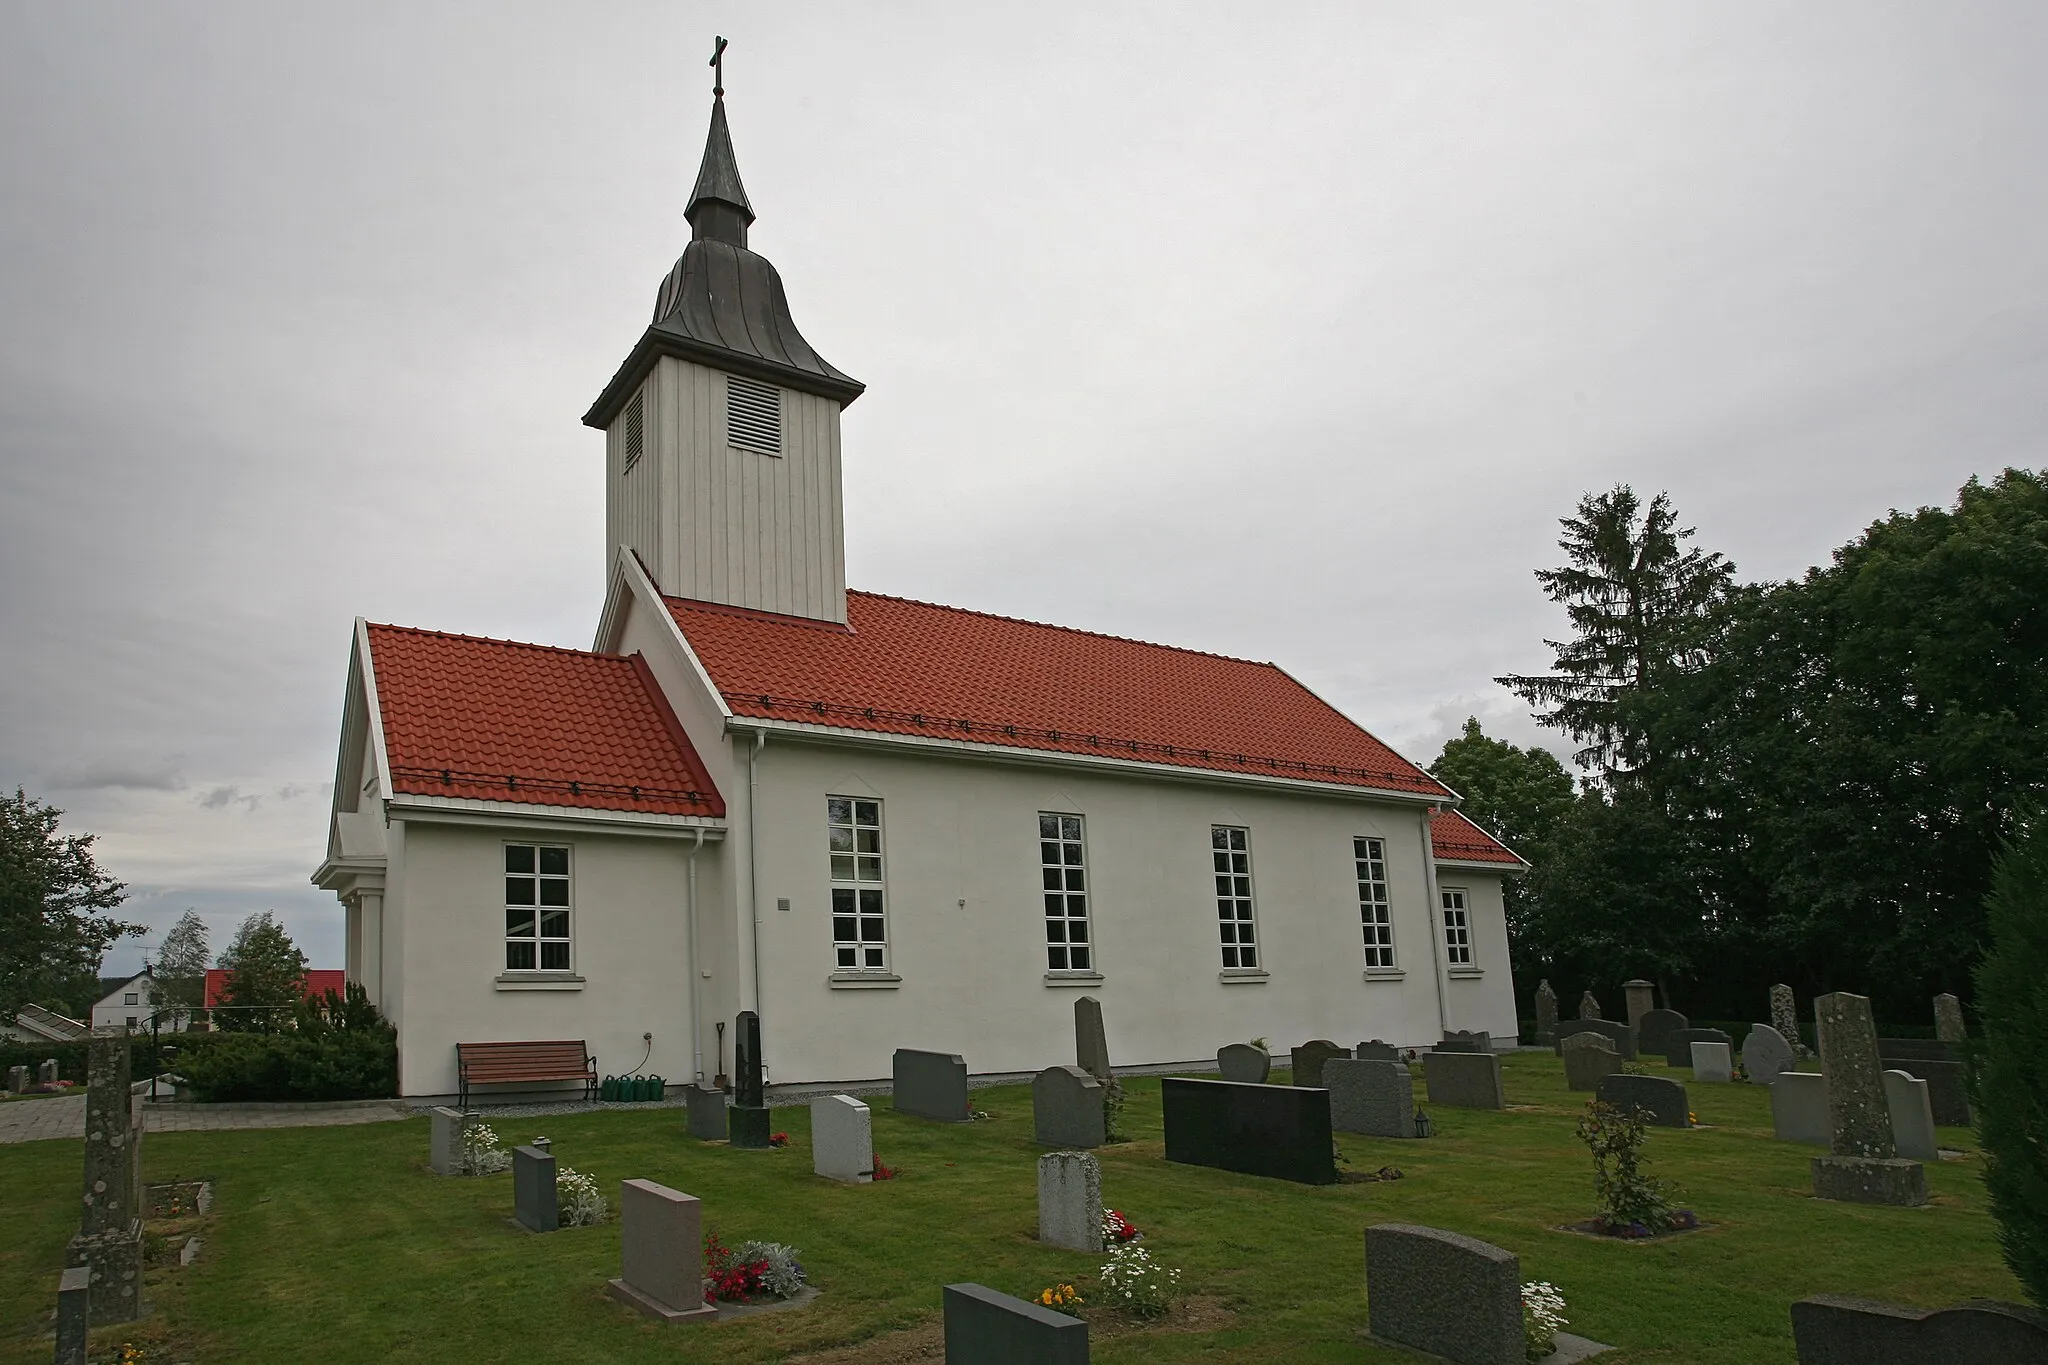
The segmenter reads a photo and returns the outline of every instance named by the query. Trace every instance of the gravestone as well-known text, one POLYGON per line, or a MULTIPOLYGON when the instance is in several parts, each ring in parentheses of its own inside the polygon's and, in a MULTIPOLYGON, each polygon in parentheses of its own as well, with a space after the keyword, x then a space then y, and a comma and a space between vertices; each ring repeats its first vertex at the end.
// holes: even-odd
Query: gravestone
POLYGON ((1329 1091, 1321 1089, 1168 1077, 1161 1081, 1166 1160, 1314 1184, 1335 1184, 1329 1091))
POLYGON ((1683 1084, 1665 1077, 1617 1073, 1604 1078, 1595 1093, 1599 1101, 1623 1110, 1636 1109, 1646 1114, 1646 1122, 1653 1126, 1687 1128, 1691 1126, 1687 1096, 1683 1084))
POLYGON ((734 1061, 736 1080, 733 1103, 726 1118, 730 1145, 737 1148, 766 1149, 771 1146, 772 1120, 765 1098, 760 1022, 756 1011, 740 1011, 735 1020, 734 1061))
POLYGON ((1590 991, 1583 992, 1578 1009, 1578 1017, 1582 1020, 1597 1020, 1603 1017, 1600 1004, 1590 991))
POLYGON ((1820 1198, 1915 1207, 1926 1202, 1925 1174, 1920 1162, 1899 1159, 1881 1074, 1875 1031, 1867 998, 1839 991, 1815 1000, 1816 1024, 1830 1118, 1830 1155, 1811 1159, 1815 1195, 1820 1198))
POLYGON ((1075 1001, 1076 1064, 1098 1080, 1107 1083, 1112 1075, 1100 1003, 1094 997, 1084 996, 1075 1001))
POLYGON ((1440 1106, 1499 1110, 1505 1108, 1499 1057, 1491 1052, 1485 1054, 1431 1051, 1422 1058, 1427 1098, 1431 1104, 1440 1106))
POLYGON ((1792 1304, 1791 1315, 1798 1365, 1977 1365, 2041 1365, 2048 1360, 2048 1315, 2018 1304, 1976 1299, 1936 1310, 1922 1310, 1835 1295, 1818 1295, 1792 1304))
POLYGON ((1666 1009, 1653 1009, 1646 1012, 1636 1026, 1639 1052, 1645 1055, 1662 1056, 1668 1052, 1670 1036, 1690 1027, 1689 1019, 1682 1012, 1666 1009))
POLYGON ((1579 1033, 1592 1032, 1608 1039, 1625 1062, 1637 1060, 1638 1052, 1635 1031, 1623 1022, 1596 1019, 1588 1020, 1581 1019, 1560 1024, 1554 1051, 1561 1056, 1564 1040, 1579 1033))
POLYGON ((1359 1043, 1353 1053, 1354 1059, 1361 1060, 1390 1061, 1403 1061, 1400 1050, 1394 1046, 1378 1039, 1359 1043))
POLYGON ((1831 1129, 1828 1116, 1824 1078, 1820 1074, 1801 1072, 1782 1072, 1769 1088, 1775 1138, 1780 1140, 1825 1147, 1831 1143, 1831 1129))
POLYGON ((717 1318, 717 1308, 705 1301, 703 1286, 702 1210, 699 1199, 643 1178, 621 1182, 620 1203, 622 1274, 606 1283, 609 1296, 668 1323, 717 1318))
POLYGON ((814 1099, 810 1107, 815 1174, 846 1183, 868 1183, 872 1181, 874 1164, 871 1111, 865 1103, 846 1095, 832 1095, 814 1099))
POLYGON ((1329 1040, 1312 1040, 1290 1050, 1291 1084, 1300 1087, 1321 1087, 1324 1063, 1333 1058, 1349 1058, 1351 1053, 1329 1040))
POLYGON ((37 1069, 37 1082, 42 1085, 53 1085, 59 1080, 59 1069, 57 1059, 51 1058, 40 1063, 37 1069))
POLYGON ((943 1286, 945 1365, 1089 1365, 1088 1325, 1085 1321, 975 1284, 962 1283, 943 1286))
POLYGON ((1928 1083, 1930 1101, 1937 1125, 1972 1127, 1972 1113, 1968 1097, 1966 1069, 1960 1058, 1954 1055, 1956 1045, 1925 1040, 1878 1039, 1881 1066, 1904 1071, 1928 1083))
POLYGON ((531 1231, 544 1233, 556 1231, 560 1226, 556 1159, 545 1150, 534 1145, 522 1145, 513 1149, 515 1220, 531 1231))
POLYGON ((960 1055, 912 1049, 896 1049, 892 1062, 892 1104, 897 1111, 921 1117, 950 1122, 967 1122, 970 1118, 966 1064, 960 1055))
POLYGON ((1493 1051, 1490 1032, 1484 1031, 1469 1031, 1460 1030, 1446 1032, 1432 1050, 1446 1052, 1489 1053, 1493 1051))
POLYGON ((1886 1069, 1882 1076, 1897 1154, 1902 1159, 1924 1162, 1939 1161, 1939 1152, 1926 1083, 1903 1071, 1886 1069))
POLYGON ((1709 1041, 1696 1041, 1691 1044, 1693 1078, 1698 1083, 1726 1083, 1733 1080, 1733 1068, 1730 1046, 1726 1043, 1709 1041))
POLYGON ((1555 993, 1546 978, 1540 982, 1535 995, 1536 1042, 1541 1045, 1549 1045, 1553 1043, 1558 1022, 1558 1003, 1555 993))
MULTIPOLYGON (((1732 1046, 1732 1037, 1726 1031, 1712 1028, 1685 1028, 1669 1032, 1663 1054, 1667 1067, 1690 1067, 1692 1063, 1691 1044, 1695 1042, 1714 1042, 1732 1046)), ((1660 1055, 1643 1049, 1643 1055, 1660 1055)))
POLYGON ((1324 1065, 1324 1083, 1330 1095, 1331 1124, 1334 1130, 1388 1138, 1414 1138, 1415 1132, 1411 1073, 1405 1064, 1397 1061, 1334 1059, 1324 1065))
POLYGON ((689 1136, 698 1140, 713 1141, 727 1140, 729 1132, 726 1100, 722 1091, 714 1087, 692 1084, 685 1087, 686 1113, 686 1128, 689 1136))
POLYGON ((1270 1075, 1270 1054, 1264 1049, 1248 1043, 1232 1043, 1220 1049, 1217 1055, 1219 1074, 1224 1081, 1243 1083, 1264 1083, 1270 1075))
POLYGON ((1770 991, 1771 1024, 1794 1049, 1797 1056, 1802 1057, 1808 1055, 1800 1031, 1795 997, 1792 987, 1782 983, 1773 986, 1770 991))
POLYGON ((142 1190, 139 1182, 140 1124, 132 1103, 130 1041, 125 1034, 114 1037, 94 1036, 88 1045, 83 1193, 79 1231, 66 1248, 66 1266, 89 1271, 90 1319, 94 1327, 130 1321, 143 1314, 143 1281, 142 1190))
POLYGON ((1624 983, 1627 1022, 1640 1030, 1642 1018, 1655 1007, 1653 983, 1640 979, 1634 979, 1624 983))
POLYGON ((1743 1068, 1752 1083, 1772 1084, 1783 1073, 1791 1071, 1796 1063, 1796 1055, 1791 1044, 1780 1031, 1771 1025, 1757 1024, 1750 1027, 1742 1047, 1743 1068))
POLYGON ((90 1270, 83 1266, 64 1269, 60 1276, 55 1327, 55 1365, 88 1365, 88 1340, 90 1324, 90 1270))
POLYGON ((1365 1267, 1370 1334, 1376 1339, 1428 1353, 1463 1365, 1521 1365, 1525 1357, 1518 1258, 1499 1247, 1460 1234, 1416 1225, 1392 1223, 1367 1228, 1365 1238, 1365 1267))
POLYGON ((466 1173, 466 1156, 464 1138, 470 1117, 453 1108, 438 1106, 430 1110, 430 1168, 439 1176, 459 1176, 466 1173))
POLYGON ((1601 1080, 1620 1071, 1622 1059, 1611 1041, 1599 1034, 1588 1032, 1573 1035, 1563 1046, 1564 1067, 1568 1088, 1573 1091, 1596 1092, 1601 1080))
POLYGON ((1099 1163, 1094 1156, 1082 1152, 1064 1151, 1044 1154, 1038 1160, 1039 1240, 1044 1244, 1097 1254, 1103 1250, 1101 1183, 1099 1163))
POLYGON ((1070 1149, 1100 1147, 1107 1141, 1104 1085, 1082 1068, 1061 1066, 1044 1069, 1032 1082, 1034 1140, 1041 1145, 1070 1149))
POLYGON ((1960 1044, 1967 1041, 1967 1031, 1959 1000, 1954 994, 1942 993, 1934 997, 1933 1004, 1937 1039, 1942 1042, 1960 1044))
POLYGON ((9 1068, 7 1086, 12 1093, 21 1094, 27 1093, 29 1085, 29 1068, 25 1065, 15 1065, 9 1068))

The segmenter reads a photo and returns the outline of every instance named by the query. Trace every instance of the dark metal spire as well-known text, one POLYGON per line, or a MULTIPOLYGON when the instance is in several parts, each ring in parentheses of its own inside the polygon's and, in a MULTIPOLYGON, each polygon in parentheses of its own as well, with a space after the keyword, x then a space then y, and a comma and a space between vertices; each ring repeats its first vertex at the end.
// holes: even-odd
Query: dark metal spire
POLYGON ((729 43, 720 36, 709 64, 714 68, 714 106, 704 155, 686 214, 695 239, 720 241, 743 248, 747 245, 747 228, 756 217, 748 200, 736 164, 723 99, 722 58, 729 43))

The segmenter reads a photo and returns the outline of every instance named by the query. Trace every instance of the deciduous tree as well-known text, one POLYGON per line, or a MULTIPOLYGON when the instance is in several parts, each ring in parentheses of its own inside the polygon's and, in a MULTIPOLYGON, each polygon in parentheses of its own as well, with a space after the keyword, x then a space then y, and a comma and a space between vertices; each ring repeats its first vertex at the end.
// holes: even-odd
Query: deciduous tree
POLYGON ((99 868, 93 854, 94 835, 59 833, 62 811, 30 797, 19 787, 11 797, 0 797, 0 1018, 10 1019, 24 1003, 42 1003, 79 1014, 97 998, 97 967, 110 946, 122 937, 143 932, 142 926, 121 921, 111 914, 125 899, 125 886, 99 868), (74 998, 83 982, 92 983, 83 999, 74 998))

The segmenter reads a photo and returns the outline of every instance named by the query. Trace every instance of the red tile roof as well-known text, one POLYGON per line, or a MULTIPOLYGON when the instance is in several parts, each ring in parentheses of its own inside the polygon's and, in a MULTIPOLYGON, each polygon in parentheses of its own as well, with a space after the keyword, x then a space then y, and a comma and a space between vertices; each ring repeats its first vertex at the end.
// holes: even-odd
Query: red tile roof
POLYGON ((1447 794, 1444 788, 1275 666, 863 592, 848 592, 849 626, 683 599, 667 599, 670 610, 732 711, 743 716, 1124 759, 1428 795, 1447 794))
POLYGON ((1457 810, 1442 810, 1433 815, 1431 827, 1432 845, 1437 859, 1470 862, 1490 862, 1513 866, 1522 865, 1519 857, 1457 810))
POLYGON ((642 659, 372 624, 367 631, 394 793, 612 810, 716 817, 725 814, 722 799, 642 659))
MULTIPOLYGON (((308 969, 303 985, 305 998, 315 999, 331 991, 338 996, 344 993, 345 971, 338 969, 308 969)), ((225 996, 230 972, 221 968, 209 968, 205 974, 203 1002, 206 1008, 216 1008, 225 996)))

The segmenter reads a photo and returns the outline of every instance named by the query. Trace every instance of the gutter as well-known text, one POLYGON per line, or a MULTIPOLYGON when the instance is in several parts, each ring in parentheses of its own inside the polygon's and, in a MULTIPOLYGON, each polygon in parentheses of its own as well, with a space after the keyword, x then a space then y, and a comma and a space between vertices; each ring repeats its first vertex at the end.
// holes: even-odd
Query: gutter
POLYGON ((1440 1026, 1440 1036, 1450 1031, 1447 1003, 1448 983, 1445 967, 1441 928, 1442 901, 1437 874, 1432 833, 1432 821, 1437 808, 1432 805, 1424 814, 1419 826, 1425 871, 1426 892, 1428 899, 1427 923, 1436 984, 1437 1009, 1440 1026))
POLYGON ((702 1057, 701 1036, 700 979, 707 974, 702 971, 699 945, 697 903, 697 856, 703 844, 703 830, 700 826, 696 832, 697 836, 687 856, 686 897, 686 914, 688 941, 690 1036, 693 1054, 693 1084, 702 1085, 705 1079, 702 1057))
POLYGON ((749 753, 748 854, 748 885, 752 919, 751 949, 753 988, 753 1007, 758 1017, 762 1014, 761 959, 761 916, 757 877, 758 815, 758 758, 767 741, 766 730, 753 730, 754 743, 749 753))

